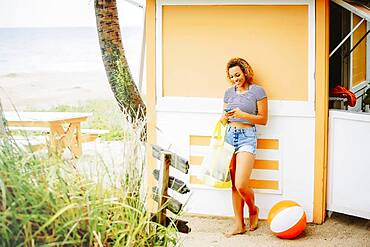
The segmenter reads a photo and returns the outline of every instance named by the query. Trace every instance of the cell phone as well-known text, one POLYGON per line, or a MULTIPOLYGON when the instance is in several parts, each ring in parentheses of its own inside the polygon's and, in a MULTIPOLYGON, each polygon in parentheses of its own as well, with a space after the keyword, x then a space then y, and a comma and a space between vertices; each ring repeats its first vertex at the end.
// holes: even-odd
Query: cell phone
POLYGON ((226 112, 228 112, 232 110, 232 108, 227 108, 223 110, 226 112))

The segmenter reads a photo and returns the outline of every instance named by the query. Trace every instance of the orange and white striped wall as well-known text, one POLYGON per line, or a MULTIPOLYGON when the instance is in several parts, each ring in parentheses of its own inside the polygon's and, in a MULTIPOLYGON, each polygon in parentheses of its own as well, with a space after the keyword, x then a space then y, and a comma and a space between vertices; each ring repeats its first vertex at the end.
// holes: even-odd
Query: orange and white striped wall
MULTIPOLYGON (((258 138, 257 143, 258 154, 256 157, 254 168, 251 176, 250 185, 256 192, 261 192, 280 193, 281 185, 281 169, 279 169, 280 160, 279 149, 279 139, 268 139, 258 138)), ((210 142, 211 136, 190 136, 190 160, 190 184, 197 185, 202 185, 202 181, 198 179, 199 169, 205 155, 210 142)))
MULTIPOLYGON (((260 208, 261 218, 266 218, 269 210, 276 201, 287 199, 295 201, 304 207, 309 222, 314 219, 314 204, 317 204, 318 220, 322 215, 323 185, 315 182, 324 179, 323 166, 325 154, 325 135, 318 135, 316 126, 325 131, 325 104, 321 104, 321 99, 317 100, 317 77, 322 84, 326 82, 325 69, 318 71, 317 49, 325 49, 324 45, 317 45, 317 37, 325 41, 326 29, 318 35, 316 29, 318 15, 316 1, 312 0, 236 0, 232 1, 210 0, 147 0, 146 19, 146 59, 147 97, 150 141, 169 149, 190 160, 190 175, 175 174, 187 181, 192 190, 186 209, 189 213, 232 216, 231 189, 215 189, 202 185, 196 177, 213 129, 222 112, 223 100, 223 93, 230 85, 226 78, 225 65, 230 58, 239 56, 247 59, 254 69, 256 83, 265 87, 269 101, 269 121, 267 126, 257 126, 258 144, 256 162, 252 175, 252 185, 256 192, 256 202, 260 208)), ((325 18, 325 5, 320 13, 321 17, 325 18)), ((320 63, 325 64, 325 56, 320 58, 320 63)))

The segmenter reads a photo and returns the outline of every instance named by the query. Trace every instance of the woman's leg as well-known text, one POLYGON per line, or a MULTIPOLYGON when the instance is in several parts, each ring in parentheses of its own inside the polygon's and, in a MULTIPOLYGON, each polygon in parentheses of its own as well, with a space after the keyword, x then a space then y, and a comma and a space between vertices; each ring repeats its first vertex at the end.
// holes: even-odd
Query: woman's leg
POLYGON ((254 159, 255 161, 254 155, 248 152, 241 152, 236 155, 235 185, 235 186, 241 197, 247 204, 249 209, 250 230, 254 230, 257 228, 258 218, 258 209, 255 205, 254 194, 253 190, 249 187, 249 183, 250 177, 254 164, 254 159))
POLYGON ((236 155, 234 154, 231 161, 230 166, 230 171, 232 183, 232 201, 234 213, 235 214, 234 221, 235 222, 233 227, 230 231, 225 234, 229 236, 230 236, 246 232, 246 227, 244 221, 244 201, 242 197, 240 195, 235 186, 236 159, 236 155))

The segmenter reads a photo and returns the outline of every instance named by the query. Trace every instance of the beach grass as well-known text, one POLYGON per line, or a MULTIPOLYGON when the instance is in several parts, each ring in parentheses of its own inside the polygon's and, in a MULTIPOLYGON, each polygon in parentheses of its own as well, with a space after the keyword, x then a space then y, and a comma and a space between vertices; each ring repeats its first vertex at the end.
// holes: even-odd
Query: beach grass
POLYGON ((146 195, 144 185, 145 145, 139 140, 144 124, 126 124, 123 149, 124 161, 120 168, 112 171, 102 160, 96 159, 93 164, 89 164, 93 173, 79 168, 75 160, 63 161, 54 157, 42 158, 19 147, 7 130, 0 137, 0 246, 175 246, 178 239, 177 229, 172 225, 165 227, 151 221, 151 216, 145 206, 146 195))

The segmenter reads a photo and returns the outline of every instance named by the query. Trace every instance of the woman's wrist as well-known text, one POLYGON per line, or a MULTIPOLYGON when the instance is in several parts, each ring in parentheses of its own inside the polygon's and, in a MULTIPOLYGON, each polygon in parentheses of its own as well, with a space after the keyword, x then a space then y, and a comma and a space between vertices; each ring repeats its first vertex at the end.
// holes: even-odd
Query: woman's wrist
POLYGON ((228 123, 228 119, 224 116, 223 117, 222 116, 220 120, 223 125, 226 125, 228 123))
POLYGON ((242 119, 250 122, 254 124, 259 124, 260 115, 259 117, 259 115, 255 115, 244 112, 243 113, 241 119, 242 117, 242 119))

